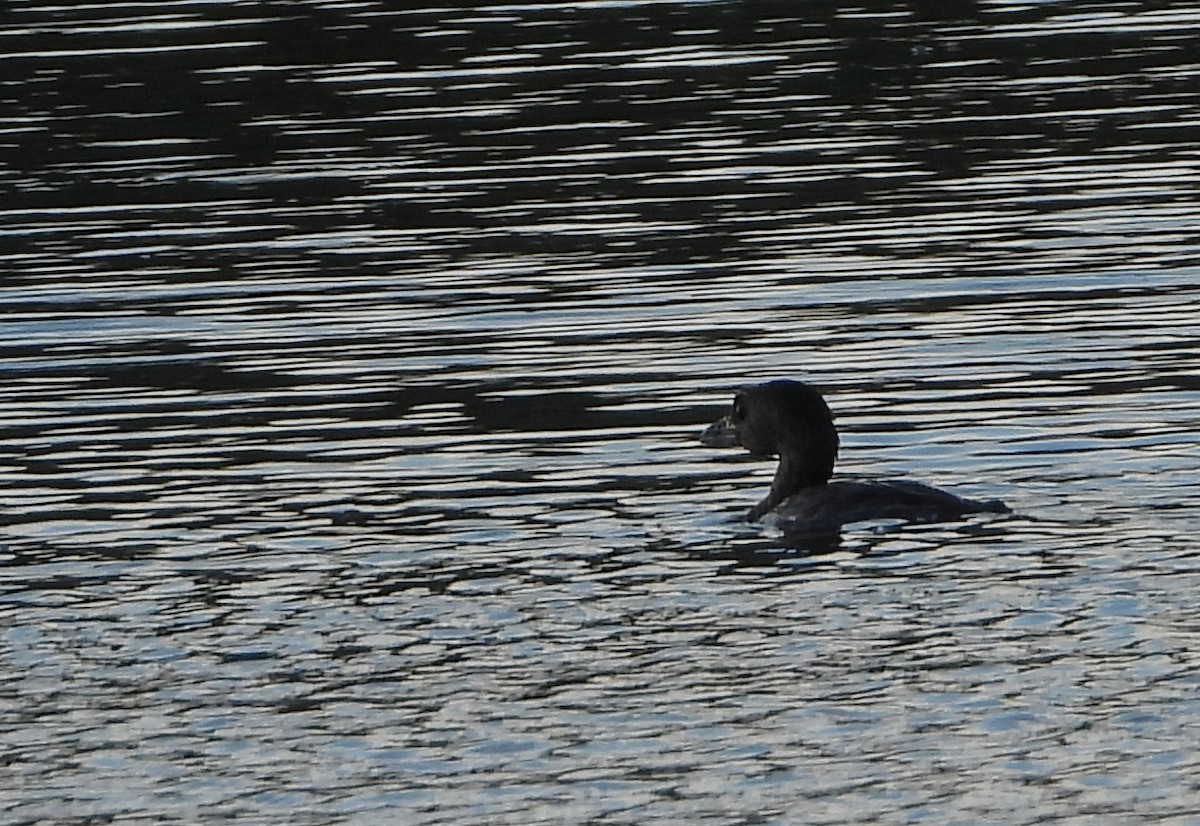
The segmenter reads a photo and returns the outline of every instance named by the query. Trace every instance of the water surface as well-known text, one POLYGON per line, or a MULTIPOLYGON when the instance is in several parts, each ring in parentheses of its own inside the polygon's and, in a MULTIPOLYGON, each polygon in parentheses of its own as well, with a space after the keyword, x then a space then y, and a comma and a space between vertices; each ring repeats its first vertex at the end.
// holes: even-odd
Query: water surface
POLYGON ((12 5, 0 23, 0 303, 3 307, 0 548, 1 808, 7 823, 194 822, 618 823, 1192 821, 1200 813, 1197 588, 1197 354, 1200 17, 1184 3, 992 2, 972 4, 694 3, 517 4, 412 10, 385 3, 12 5), (831 542, 792 541, 738 519, 769 485, 771 466, 700 446, 694 437, 743 384, 787 375, 822 386, 839 420, 845 472, 904 476, 1012 505, 1014 516, 926 526, 858 525, 831 542))

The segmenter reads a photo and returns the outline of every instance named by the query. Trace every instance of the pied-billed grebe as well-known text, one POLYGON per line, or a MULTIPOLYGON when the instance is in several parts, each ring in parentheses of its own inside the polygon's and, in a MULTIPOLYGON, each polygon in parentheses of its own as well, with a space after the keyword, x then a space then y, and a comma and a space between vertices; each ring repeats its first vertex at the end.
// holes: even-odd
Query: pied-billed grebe
POLYGON ((847 523, 879 519, 900 519, 912 522, 933 522, 953 520, 965 514, 983 512, 1006 513, 1010 511, 1000 500, 973 501, 918 483, 901 480, 842 480, 830 482, 839 443, 831 412, 820 393, 805 383, 789 380, 777 380, 743 389, 735 396, 732 412, 713 423, 700 436, 702 443, 712 447, 743 446, 755 455, 780 457, 778 468, 768 495, 748 512, 747 521, 754 521, 773 511, 782 530, 798 532, 834 530, 847 523))

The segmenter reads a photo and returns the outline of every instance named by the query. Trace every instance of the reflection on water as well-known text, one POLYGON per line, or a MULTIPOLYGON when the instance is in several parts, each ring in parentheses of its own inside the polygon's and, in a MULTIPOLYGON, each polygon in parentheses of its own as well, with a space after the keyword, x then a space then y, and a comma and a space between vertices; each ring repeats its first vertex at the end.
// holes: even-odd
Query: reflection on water
POLYGON ((527 4, 409 10, 382 4, 13 5, 0 25, 3 359, 0 542, 3 810, 11 822, 246 818, 261 822, 372 822, 399 810, 405 822, 636 822, 814 820, 1037 821, 1081 813, 1187 819, 1197 815, 1196 543, 1197 387, 1197 12, 1179 3, 993 2, 962 4, 719 3, 527 4), (741 384, 782 375, 824 387, 843 431, 843 470, 907 476, 1014 506, 1015 516, 954 524, 849 530, 834 542, 797 548, 737 518, 769 483, 770 465, 702 448, 694 436, 741 384))

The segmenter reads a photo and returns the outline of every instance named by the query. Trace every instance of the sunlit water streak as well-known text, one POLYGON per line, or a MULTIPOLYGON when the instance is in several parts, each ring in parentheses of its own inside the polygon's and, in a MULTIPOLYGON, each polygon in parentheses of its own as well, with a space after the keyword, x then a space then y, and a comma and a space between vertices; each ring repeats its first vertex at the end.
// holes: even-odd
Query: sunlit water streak
POLYGON ((410 11, 377 4, 55 6, 17 3, 0 26, 0 247, 4 385, 0 393, 0 654, 8 679, 0 690, 0 809, 10 823, 248 819, 258 822, 555 822, 1031 822, 1078 817, 1193 820, 1197 815, 1197 504, 1197 91, 1195 10, 1145 3, 916 4, 869 11, 831 3, 766 10, 738 3, 517 4, 410 11), (700 447, 694 436, 743 383, 787 375, 819 383, 838 416, 846 472, 908 476, 1012 505, 1014 515, 927 526, 859 525, 830 541, 791 541, 738 519, 770 483, 769 464, 700 447))

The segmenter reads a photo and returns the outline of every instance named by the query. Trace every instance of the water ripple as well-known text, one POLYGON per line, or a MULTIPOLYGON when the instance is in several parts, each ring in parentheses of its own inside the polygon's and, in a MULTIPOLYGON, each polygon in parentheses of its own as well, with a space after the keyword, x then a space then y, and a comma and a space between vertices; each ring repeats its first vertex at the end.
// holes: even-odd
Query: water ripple
POLYGON ((1140 3, 1007 3, 761 9, 733 3, 538 3, 411 10, 312 2, 272 10, 198 2, 146 12, 130 6, 21 4, 0 27, 3 360, 0 539, 0 739, 7 754, 3 811, 12 822, 248 818, 258 822, 372 822, 400 811, 405 822, 718 822, 805 821, 1037 822, 1078 816, 1195 819, 1196 590, 1197 334, 1195 12, 1140 3), (846 472, 910 476, 1013 506, 1014 515, 939 525, 860 525, 823 540, 792 541, 739 519, 770 483, 770 464, 701 447, 694 437, 744 383, 788 375, 819 383, 838 417, 846 472))

